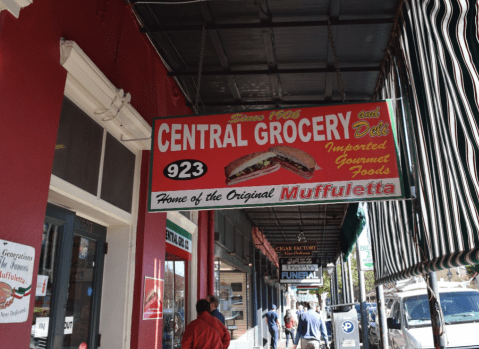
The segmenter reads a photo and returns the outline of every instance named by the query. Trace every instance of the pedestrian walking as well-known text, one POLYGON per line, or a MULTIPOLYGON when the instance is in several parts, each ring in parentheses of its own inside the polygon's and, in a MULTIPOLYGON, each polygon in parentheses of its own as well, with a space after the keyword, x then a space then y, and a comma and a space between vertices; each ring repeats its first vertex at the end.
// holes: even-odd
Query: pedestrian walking
POLYGON ((211 295, 207 297, 207 299, 210 304, 211 310, 210 309, 210 314, 218 319, 225 325, 225 318, 222 313, 220 313, 218 309, 219 307, 219 299, 215 295, 211 295))
POLYGON ((278 331, 279 325, 279 319, 277 314, 275 310, 276 310, 277 306, 273 304, 270 311, 266 314, 266 320, 271 338, 271 348, 273 349, 277 349, 278 338, 279 330, 278 331))
POLYGON ((181 349, 228 349, 230 342, 230 334, 224 325, 216 318, 210 315, 210 304, 206 299, 202 299, 197 302, 196 306, 197 314, 198 314, 197 319, 193 321, 187 326, 181 342, 181 349))
POLYGON ((294 330, 295 325, 295 321, 291 312, 292 311, 288 309, 284 317, 285 328, 286 344, 286 349, 290 348, 289 347, 289 336, 294 346, 295 331, 294 330))
POLYGON ((298 309, 296 313, 297 314, 298 320, 299 321, 300 316, 303 312, 303 306, 301 303, 298 307, 298 309))
POLYGON ((321 349, 321 337, 323 337, 325 343, 325 347, 329 349, 329 344, 327 332, 325 324, 319 314, 315 312, 314 303, 310 302, 311 303, 307 304, 308 310, 306 311, 300 316, 296 336, 294 343, 295 345, 294 349, 297 347, 300 338, 301 340, 301 349, 321 349))

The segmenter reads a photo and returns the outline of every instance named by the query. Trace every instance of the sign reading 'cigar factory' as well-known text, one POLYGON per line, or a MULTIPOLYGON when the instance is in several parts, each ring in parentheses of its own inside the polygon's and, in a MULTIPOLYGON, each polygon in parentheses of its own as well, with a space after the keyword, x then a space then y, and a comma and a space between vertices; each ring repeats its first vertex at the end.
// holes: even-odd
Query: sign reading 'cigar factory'
POLYGON ((313 251, 317 250, 317 242, 306 242, 304 243, 279 243, 275 244, 275 251, 283 257, 292 257, 311 256, 313 251))
POLYGON ((397 156, 397 146, 392 108, 389 101, 376 101, 360 104, 346 104, 274 110, 253 111, 211 115, 199 115, 154 119, 153 127, 149 211, 187 210, 192 209, 306 204, 326 202, 337 202, 402 198, 403 191, 397 156))

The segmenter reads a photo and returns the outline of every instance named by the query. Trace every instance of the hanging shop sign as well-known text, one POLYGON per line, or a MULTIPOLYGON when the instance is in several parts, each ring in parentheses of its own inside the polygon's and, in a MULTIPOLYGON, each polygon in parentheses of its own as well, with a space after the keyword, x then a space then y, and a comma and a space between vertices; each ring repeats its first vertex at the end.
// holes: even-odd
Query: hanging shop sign
POLYGON ((403 198, 403 191, 398 161, 393 112, 390 101, 376 101, 360 104, 346 104, 276 110, 269 110, 209 115, 200 115, 154 119, 153 127, 149 206, 149 211, 188 210, 215 208, 309 204, 327 202, 363 201, 403 198))
POLYGON ((282 258, 282 263, 287 264, 308 264, 319 263, 319 259, 314 259, 311 257, 302 257, 296 258, 298 257, 294 258, 282 258))
POLYGON ((298 291, 304 291, 315 290, 319 290, 320 287, 322 287, 322 285, 298 285, 297 288, 298 291))
POLYGON ((285 284, 307 284, 311 285, 322 286, 323 284, 322 266, 318 263, 308 264, 290 264, 284 263, 282 258, 280 266, 280 283, 285 284))
POLYGON ((275 244, 275 250, 280 256, 285 257, 294 257, 307 256, 311 256, 313 252, 317 250, 317 242, 304 242, 302 243, 279 243, 275 244))
POLYGON ((184 259, 191 260, 192 246, 192 235, 187 231, 181 227, 169 220, 167 220, 166 229, 166 252, 173 254, 184 259))
POLYGON ((0 323, 16 323, 25 322, 28 318, 29 313, 30 297, 32 286, 32 279, 35 255, 35 250, 33 247, 4 240, 0 240, 0 323))
POLYGON ((370 271, 374 270, 373 260, 372 253, 371 240, 369 230, 370 229, 366 226, 360 235, 357 240, 357 254, 359 262, 358 264, 359 270, 364 271, 370 271))
POLYGON ((143 311, 143 320, 162 319, 163 317, 163 289, 164 281, 161 279, 149 277, 145 277, 144 286, 143 311))

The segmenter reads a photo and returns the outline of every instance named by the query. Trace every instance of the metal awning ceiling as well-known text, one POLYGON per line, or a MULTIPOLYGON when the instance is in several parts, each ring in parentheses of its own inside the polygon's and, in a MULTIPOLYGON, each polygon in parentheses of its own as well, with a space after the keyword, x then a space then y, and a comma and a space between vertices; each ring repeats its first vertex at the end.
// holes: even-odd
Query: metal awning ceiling
POLYGON ((323 265, 333 261, 338 253, 339 249, 341 229, 347 207, 347 204, 327 204, 323 205, 283 206, 279 207, 257 208, 249 208, 244 210, 256 226, 260 228, 273 246, 277 243, 282 242, 298 242, 298 236, 299 232, 303 232, 308 242, 317 242, 317 251, 313 253, 313 257, 320 258, 323 265))
MULTIPOLYGON (((330 103, 341 101, 334 64, 334 56, 328 40, 328 30, 327 19, 331 21, 336 53, 345 87, 346 101, 363 101, 372 99, 400 0, 271 0, 191 1, 187 4, 171 4, 179 1, 171 0, 164 2, 143 0, 132 5, 141 25, 162 58, 170 73, 180 85, 190 104, 194 103, 196 93, 203 27, 207 30, 200 94, 200 113, 215 113, 330 103)), ((246 211, 255 225, 262 229, 272 244, 279 242, 294 242, 299 232, 303 231, 309 241, 318 240, 318 256, 327 262, 338 254, 341 223, 348 205, 342 204, 247 209, 246 211)))
POLYGON ((208 113, 322 103, 341 100, 337 85, 333 55, 328 40, 327 19, 331 20, 337 56, 346 90, 346 98, 350 101, 372 99, 384 55, 400 0, 272 0, 200 1, 187 4, 172 4, 153 1, 140 1, 133 6, 143 26, 142 31, 147 33, 170 70, 170 76, 176 77, 190 102, 194 102, 201 47, 202 27, 206 24, 207 33, 201 85, 200 113, 208 113))

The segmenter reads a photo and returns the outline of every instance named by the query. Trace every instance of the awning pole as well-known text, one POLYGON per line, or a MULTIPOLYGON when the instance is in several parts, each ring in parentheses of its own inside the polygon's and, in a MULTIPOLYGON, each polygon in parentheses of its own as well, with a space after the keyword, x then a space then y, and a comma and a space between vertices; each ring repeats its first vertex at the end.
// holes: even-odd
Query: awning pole
POLYGON ((334 305, 335 304, 334 301, 334 295, 333 278, 333 274, 331 274, 330 277, 330 305, 334 305))
POLYGON ((335 297, 336 305, 339 304, 339 284, 337 272, 337 262, 335 263, 334 276, 334 281, 335 293, 335 297))
POLYGON ((434 345, 436 349, 442 349, 446 348, 446 341, 444 327, 443 315, 440 301, 439 286, 438 288, 437 277, 436 272, 429 272, 427 280, 428 286, 428 291, 429 307, 430 311, 432 328, 434 340, 434 345))
POLYGON ((345 299, 345 303, 351 303, 350 294, 349 280, 348 267, 347 261, 345 262, 343 262, 344 270, 344 278, 346 295, 345 299))
POLYGON ((388 340, 388 332, 385 307, 385 302, 383 290, 383 285, 376 286, 377 302, 377 306, 379 318, 380 328, 380 344, 379 349, 389 349, 388 340))
MULTIPOLYGON (((358 273, 360 297, 361 323, 362 331, 363 345, 362 349, 369 349, 369 341, 368 320, 368 316, 366 300, 366 289, 365 284, 364 271, 361 271, 359 265, 359 249, 357 244, 355 249, 357 249, 356 254, 358 268, 358 273)), ((376 318, 376 322, 378 321, 376 318)))
POLYGON ((347 281, 345 277, 346 276, 344 264, 343 254, 341 252, 340 259, 341 270, 342 288, 342 304, 344 304, 348 303, 347 294, 347 281))
POLYGON ((350 303, 354 303, 355 302, 354 291, 354 287, 352 274, 351 261, 351 253, 348 257, 348 273, 349 279, 350 297, 350 303))

